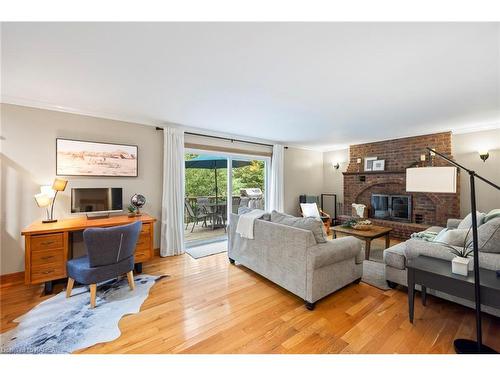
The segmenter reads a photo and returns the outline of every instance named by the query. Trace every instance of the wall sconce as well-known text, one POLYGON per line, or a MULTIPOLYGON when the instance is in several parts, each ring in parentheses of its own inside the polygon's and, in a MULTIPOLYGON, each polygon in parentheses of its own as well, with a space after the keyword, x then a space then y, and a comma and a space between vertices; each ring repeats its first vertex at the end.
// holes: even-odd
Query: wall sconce
POLYGON ((479 155, 482 161, 484 162, 488 159, 489 155, 489 154, 488 150, 483 150, 485 151, 479 151, 479 155))
POLYGON ((332 163, 334 168, 338 170, 340 168, 340 164, 338 162, 335 164, 332 163))

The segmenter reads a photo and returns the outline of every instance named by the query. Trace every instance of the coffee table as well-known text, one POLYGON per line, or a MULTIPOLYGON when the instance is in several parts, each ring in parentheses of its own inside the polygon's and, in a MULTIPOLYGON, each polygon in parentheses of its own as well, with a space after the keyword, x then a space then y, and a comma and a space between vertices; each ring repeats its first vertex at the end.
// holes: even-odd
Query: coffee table
POLYGON ((333 232, 333 237, 336 238, 338 233, 353 236, 364 241, 365 241, 365 259, 368 261, 370 254, 371 241, 376 238, 385 237, 385 248, 388 248, 390 245, 390 241, 389 234, 392 230, 392 228, 380 226, 372 225, 371 229, 367 230, 358 230, 351 228, 341 226, 343 225, 339 225, 331 228, 333 232))

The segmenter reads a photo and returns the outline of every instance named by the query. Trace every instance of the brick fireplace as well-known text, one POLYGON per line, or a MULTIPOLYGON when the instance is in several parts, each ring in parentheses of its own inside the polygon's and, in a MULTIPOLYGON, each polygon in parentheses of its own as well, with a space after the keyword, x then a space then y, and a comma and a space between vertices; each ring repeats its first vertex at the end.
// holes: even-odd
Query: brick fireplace
POLYGON ((438 225, 445 226, 448 218, 459 217, 459 185, 455 194, 411 193, 406 192, 406 168, 418 163, 422 166, 427 166, 431 164, 435 166, 449 166, 445 161, 439 158, 435 158, 431 161, 424 147, 430 147, 452 158, 451 141, 451 132, 440 133, 355 145, 351 145, 349 152, 350 158, 348 167, 344 175, 344 212, 340 219, 344 220, 350 216, 352 203, 359 203, 364 204, 368 207, 370 220, 377 224, 392 227, 394 236, 403 239, 408 238, 411 233, 422 230, 431 225, 438 225), (374 219, 372 209, 371 200, 372 194, 411 195, 411 219, 394 221, 390 220, 374 219), (376 157, 380 160, 385 160, 385 171, 364 172, 364 157, 376 157), (426 162, 420 162, 420 156, 426 154, 426 162), (356 163, 358 158, 362 160, 361 164, 356 163))

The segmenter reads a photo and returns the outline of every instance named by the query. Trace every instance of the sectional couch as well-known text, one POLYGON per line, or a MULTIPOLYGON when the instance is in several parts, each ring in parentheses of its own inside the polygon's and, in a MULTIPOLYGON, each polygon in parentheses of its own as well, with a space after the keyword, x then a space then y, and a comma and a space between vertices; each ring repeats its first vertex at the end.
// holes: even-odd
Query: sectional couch
MULTIPOLYGON (((385 265, 385 277, 389 286, 394 288, 399 284, 407 287, 407 270, 406 268, 407 260, 422 255, 428 256, 451 261, 455 256, 450 250, 450 248, 438 242, 431 242, 418 239, 411 239, 384 250, 383 256, 385 265)), ((478 227, 479 237, 479 259, 480 267, 491 270, 500 270, 500 217, 497 217, 478 227)), ((439 291, 431 290, 427 292, 433 294, 439 297, 470 307, 474 308, 474 303, 439 291)), ((461 219, 448 219, 447 226, 448 230, 456 229, 462 221, 461 219)), ((488 306, 482 306, 483 311, 500 317, 500 310, 492 308, 488 306)), ((439 232, 445 228, 438 227, 431 227, 426 230, 432 232, 439 232)))

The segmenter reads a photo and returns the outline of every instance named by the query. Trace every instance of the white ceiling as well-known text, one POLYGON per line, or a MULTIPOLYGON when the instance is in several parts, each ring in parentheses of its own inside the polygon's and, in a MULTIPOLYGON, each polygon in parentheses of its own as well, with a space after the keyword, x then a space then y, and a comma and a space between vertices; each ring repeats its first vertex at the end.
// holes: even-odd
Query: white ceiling
POLYGON ((3 23, 2 28, 2 101, 6 102, 66 110, 151 124, 177 123, 192 127, 283 142, 287 144, 326 149, 337 148, 347 144, 446 130, 500 127, 500 23, 158 23, 3 23))

